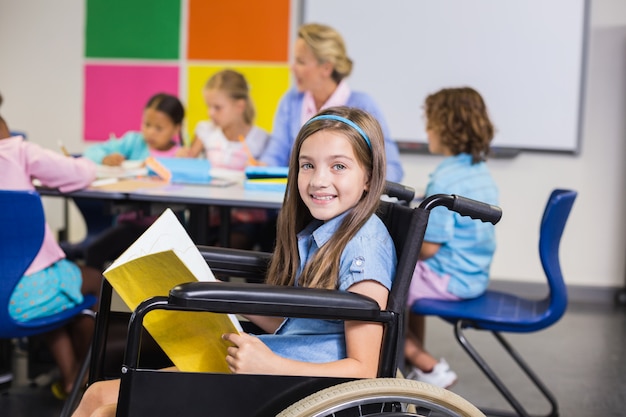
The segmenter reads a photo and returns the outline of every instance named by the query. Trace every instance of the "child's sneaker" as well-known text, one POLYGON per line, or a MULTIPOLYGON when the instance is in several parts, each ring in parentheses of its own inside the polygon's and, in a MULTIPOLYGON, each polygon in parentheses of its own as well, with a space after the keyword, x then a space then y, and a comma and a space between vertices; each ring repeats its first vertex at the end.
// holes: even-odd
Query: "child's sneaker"
POLYGON ((451 387, 457 380, 457 374, 451 370, 447 362, 442 358, 434 367, 432 371, 428 372, 424 372, 415 367, 407 374, 406 378, 428 383, 446 389, 451 387))

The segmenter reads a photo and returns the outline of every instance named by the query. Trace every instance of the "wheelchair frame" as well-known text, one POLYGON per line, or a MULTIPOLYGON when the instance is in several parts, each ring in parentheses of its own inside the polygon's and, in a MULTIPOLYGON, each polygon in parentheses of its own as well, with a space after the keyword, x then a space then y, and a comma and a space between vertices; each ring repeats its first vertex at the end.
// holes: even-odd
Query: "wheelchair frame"
MULTIPOLYGON (((403 359, 403 337, 406 296, 422 242, 430 210, 440 205, 476 219, 497 223, 501 215, 499 208, 457 196, 440 194, 426 199, 416 208, 382 201, 378 212, 394 238, 399 257, 396 279, 390 293, 387 309, 381 310, 374 300, 354 293, 295 287, 271 286, 266 284, 225 282, 221 283, 201 282, 183 284, 172 289, 168 297, 154 297, 141 303, 131 316, 121 380, 117 417, 146 415, 157 416, 183 415, 191 417, 211 415, 220 416, 267 416, 289 411, 299 401, 318 403, 319 392, 334 392, 339 386, 343 390, 374 383, 380 393, 365 392, 362 398, 351 398, 339 404, 332 404, 330 414, 323 414, 328 407, 323 403, 321 415, 341 415, 341 407, 355 408, 369 415, 423 415, 424 410, 435 411, 450 416, 477 416, 483 414, 468 402, 448 391, 414 381, 401 380, 402 386, 394 379, 399 364, 403 359), (139 363, 144 317, 153 310, 207 311, 221 313, 370 321, 384 324, 384 332, 377 380, 366 380, 347 378, 171 372, 140 368, 139 363), (241 401, 243 390, 247 401, 241 401)), ((216 276, 261 277, 270 255, 230 249, 203 247, 202 252, 216 276)), ((103 358, 102 348, 95 339, 94 357, 103 358)), ((312 415, 306 410, 293 415, 312 415)), ((97 372, 103 368, 96 364, 92 369, 97 372)))

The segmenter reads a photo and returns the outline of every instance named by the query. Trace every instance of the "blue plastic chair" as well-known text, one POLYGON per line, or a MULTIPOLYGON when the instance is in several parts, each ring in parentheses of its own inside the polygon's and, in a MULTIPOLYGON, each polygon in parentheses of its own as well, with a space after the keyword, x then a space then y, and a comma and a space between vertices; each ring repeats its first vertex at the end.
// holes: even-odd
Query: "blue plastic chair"
MULTIPOLYGON (((16 285, 38 253, 43 241, 45 226, 45 217, 40 197, 35 191, 20 191, 0 190, 0 339, 7 339, 27 337, 42 334, 63 326, 80 314, 94 315, 89 309, 96 303, 96 298, 90 295, 86 296, 81 304, 57 314, 24 322, 18 322, 9 315, 8 307, 10 298, 16 285)), ((89 354, 76 381, 82 381, 88 368, 89 354)), ((78 397, 80 384, 74 384, 76 390, 70 394, 70 400, 75 401, 78 397)), ((62 415, 70 415, 70 406, 62 415)))
POLYGON ((505 339, 500 332, 521 333, 535 332, 547 328, 559 320, 565 313, 568 301, 567 290, 561 271, 559 257, 559 249, 561 236, 578 192, 569 190, 554 190, 551 194, 544 212, 540 228, 539 255, 547 280, 549 291, 545 298, 537 300, 499 291, 489 290, 481 296, 474 299, 459 301, 447 301, 424 299, 416 301, 411 307, 411 313, 426 316, 438 316, 453 324, 456 339, 517 413, 513 413, 502 410, 482 410, 488 415, 506 416, 510 415, 531 416, 478 352, 469 342, 462 331, 466 328, 490 331, 548 401, 552 410, 546 416, 558 416, 558 407, 556 399, 520 355, 505 339))

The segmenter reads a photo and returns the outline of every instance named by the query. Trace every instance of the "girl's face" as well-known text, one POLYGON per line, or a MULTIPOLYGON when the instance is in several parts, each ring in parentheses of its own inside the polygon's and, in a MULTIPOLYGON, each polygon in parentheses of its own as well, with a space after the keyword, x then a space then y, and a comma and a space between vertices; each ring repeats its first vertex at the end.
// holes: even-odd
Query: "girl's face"
POLYGON ((144 110, 141 130, 146 142, 151 149, 162 150, 168 150, 175 141, 175 138, 179 131, 180 125, 175 124, 167 114, 161 111, 152 108, 148 108, 144 110))
POLYGON ((243 115, 245 108, 245 101, 233 99, 223 91, 216 89, 205 89, 204 94, 205 102, 207 106, 209 116, 215 125, 223 129, 236 123, 240 123, 243 119, 243 115))
POLYGON ((314 218, 325 221, 329 220, 356 206, 361 199, 363 192, 369 189, 369 176, 357 159, 352 146, 348 139, 343 134, 330 130, 321 130, 308 137, 302 144, 299 155, 298 188, 300 196, 314 218))
POLYGON ((315 91, 318 85, 327 80, 332 73, 332 65, 329 63, 320 63, 310 48, 302 38, 298 38, 295 43, 294 50, 294 62, 292 65, 292 69, 295 79, 298 91, 315 91))

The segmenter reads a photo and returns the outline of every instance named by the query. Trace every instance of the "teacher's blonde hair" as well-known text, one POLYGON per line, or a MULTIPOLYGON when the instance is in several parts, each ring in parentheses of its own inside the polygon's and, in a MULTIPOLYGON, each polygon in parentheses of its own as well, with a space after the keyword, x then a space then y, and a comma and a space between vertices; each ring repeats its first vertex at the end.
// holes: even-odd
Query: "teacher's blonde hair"
POLYGON ((336 30, 329 26, 316 23, 309 23, 301 26, 298 31, 298 37, 304 40, 320 63, 329 62, 333 67, 332 79, 337 83, 349 76, 352 70, 353 64, 352 60, 347 56, 345 43, 343 38, 336 30))

